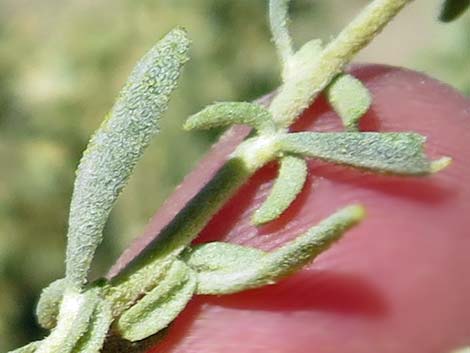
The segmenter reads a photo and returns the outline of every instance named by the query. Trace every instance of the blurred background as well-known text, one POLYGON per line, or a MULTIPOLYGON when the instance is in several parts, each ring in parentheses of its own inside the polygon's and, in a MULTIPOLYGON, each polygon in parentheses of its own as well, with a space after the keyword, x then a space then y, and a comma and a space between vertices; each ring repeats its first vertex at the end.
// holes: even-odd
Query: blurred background
MULTIPOLYGON (((105 242, 100 248, 93 271, 95 276, 103 274, 133 238, 138 235, 147 221, 220 132, 187 134, 179 128, 185 118, 215 100, 251 100, 273 89, 279 84, 278 65, 266 21, 266 0, 233 0, 0 0, 0 351, 6 351, 44 334, 36 325, 33 311, 40 289, 63 274, 66 224, 75 168, 90 135, 99 125, 136 60, 173 26, 182 25, 187 28, 193 41, 192 55, 164 121, 161 133, 151 146, 119 200, 106 229, 105 242)), ((468 14, 451 24, 440 24, 435 19, 439 1, 415 0, 385 31, 374 43, 360 54, 357 60, 398 65, 425 72, 446 82, 466 94, 470 94, 470 18, 468 14)), ((315 36, 329 41, 368 1, 362 0, 295 0, 292 5, 292 31, 298 45, 315 36)))

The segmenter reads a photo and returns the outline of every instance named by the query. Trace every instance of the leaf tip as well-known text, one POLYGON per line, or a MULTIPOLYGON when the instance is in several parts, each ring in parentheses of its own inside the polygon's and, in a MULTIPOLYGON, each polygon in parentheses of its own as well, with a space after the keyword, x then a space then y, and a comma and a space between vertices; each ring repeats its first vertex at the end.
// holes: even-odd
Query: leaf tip
POLYGON ((430 170, 431 174, 433 174, 441 171, 448 167, 452 162, 452 158, 446 156, 431 162, 430 166, 430 170))
POLYGON ((355 204, 350 206, 346 207, 344 211, 347 212, 352 222, 356 224, 363 220, 366 216, 366 211, 365 207, 360 204, 355 204))
POLYGON ((182 42, 183 43, 190 44, 191 41, 190 41, 189 37, 188 32, 185 27, 181 26, 175 26, 170 32, 173 36, 178 37, 182 42))
POLYGON ((185 131, 189 131, 193 129, 194 129, 194 125, 192 119, 193 116, 190 116, 183 124, 183 126, 182 126, 185 131))
POLYGON ((308 167, 304 159, 292 156, 284 156, 280 162, 279 174, 270 193, 264 202, 254 213, 251 220, 253 225, 259 226, 274 220, 281 216, 294 201, 302 190, 307 178, 308 167))

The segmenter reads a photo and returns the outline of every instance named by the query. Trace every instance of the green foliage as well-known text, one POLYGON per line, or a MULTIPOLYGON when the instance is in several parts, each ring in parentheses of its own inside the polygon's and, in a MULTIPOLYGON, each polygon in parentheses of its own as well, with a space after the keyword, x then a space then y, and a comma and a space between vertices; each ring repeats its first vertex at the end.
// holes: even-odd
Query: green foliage
MULTIPOLYGON (((62 248, 74 169, 87 137, 122 82, 122 77, 137 55, 154 40, 155 35, 178 23, 188 26, 196 43, 193 58, 170 112, 171 117, 162 123, 165 133, 138 167, 126 193, 122 195, 104 233, 113 237, 106 237, 93 273, 99 273, 128 241, 126 237, 134 236, 169 190, 173 188, 207 144, 207 134, 194 137, 179 134, 179 124, 183 118, 207 101, 224 99, 247 100, 274 88, 276 83, 266 25, 252 18, 262 18, 265 4, 248 1, 209 0, 183 3, 117 1, 92 4, 88 7, 79 2, 63 4, 33 3, 27 8, 22 8, 14 1, 6 0, 0 4, 0 38, 3 44, 0 48, 0 159, 2 166, 0 194, 0 347, 2 351, 37 336, 19 325, 32 324, 20 321, 26 315, 39 288, 59 274, 63 263, 62 248), (182 160, 179 164, 165 162, 176 157, 182 160), (52 5, 55 16, 50 16, 52 5)), ((96 352, 112 320, 110 303, 100 296, 87 320, 83 335, 69 337, 74 343, 65 345, 65 350, 96 352)), ((315 5, 317 13, 305 15, 306 1, 296 1, 292 12, 296 17, 297 32, 311 33, 314 28, 325 37, 332 32, 331 21, 334 5, 326 4, 315 5), (318 24, 313 23, 312 15, 317 17, 318 24)), ((41 324, 48 328, 55 327, 62 294, 60 282, 55 282, 44 293, 38 306, 38 316, 41 324)), ((290 59, 294 71, 284 70, 283 79, 308 72, 315 64, 313 58, 322 51, 321 41, 316 39, 301 47, 290 59)), ((279 210, 267 219, 273 219, 282 212, 295 197, 302 183, 298 179, 290 190, 280 174, 280 185, 290 192, 271 204, 279 210)), ((140 350, 142 345, 121 341, 116 351, 140 350)), ((179 251, 183 250, 196 228, 193 223, 182 242, 175 242, 179 251)), ((239 160, 220 179, 221 183, 227 181, 231 173, 240 172, 239 160)), ((213 212, 231 192, 230 188, 208 208, 213 212)), ((28 353, 36 350, 40 343, 36 342, 19 350, 28 353)), ((158 276, 149 269, 139 274, 154 281, 158 276)), ((131 302, 132 309, 140 304, 148 317, 152 317, 143 302, 131 302)), ((469 61, 461 60, 452 67, 463 67, 469 61)), ((259 252, 252 249, 242 249, 245 254, 259 252)), ((229 262, 219 264, 229 268, 236 265, 229 262)), ((456 82, 465 76, 452 74, 456 82)), ((222 251, 229 259, 231 251, 227 249, 222 251)), ((239 184, 247 177, 242 172, 239 184)), ((191 211, 182 218, 190 219, 191 211)), ((272 128, 259 130, 265 134, 272 128)))
MULTIPOLYGON (((206 273, 217 271, 234 274, 242 271, 251 266, 251 264, 255 263, 267 253, 263 251, 234 244, 219 242, 210 242, 189 247, 182 256, 183 261, 200 275, 206 273)), ((198 286, 198 292, 202 293, 201 286, 198 286)))
MULTIPOLYGON (((66 256, 66 278, 55 282, 44 291, 37 309, 40 324, 51 329, 50 333, 37 348, 36 353, 97 352, 101 350, 113 319, 112 303, 101 298, 101 284, 98 283, 88 290, 83 287, 87 282, 87 275, 97 247, 102 239, 102 231, 115 201, 152 137, 159 129, 159 117, 167 109, 169 96, 176 86, 182 66, 188 59, 189 40, 183 30, 175 29, 158 42, 136 65, 111 112, 92 138, 77 170, 77 176, 70 211, 68 241, 66 256)), ((145 305, 145 301, 141 301, 138 305, 145 305)), ((189 292, 187 301, 194 291, 189 292)), ((152 295, 144 300, 152 300, 152 295)))
POLYGON ((103 229, 116 200, 153 136, 159 129, 159 118, 167 109, 169 97, 175 88, 183 65, 188 59, 189 41, 184 30, 174 29, 160 41, 137 63, 112 110, 91 140, 82 158, 78 168, 70 210, 67 253, 66 258, 66 280, 78 288, 87 282, 87 275, 97 246, 101 243, 103 229))
POLYGON ((205 108, 200 112, 188 118, 184 125, 185 130, 200 129, 208 129, 216 127, 225 127, 236 124, 243 124, 251 126, 260 134, 266 133, 266 134, 275 132, 275 126, 272 120, 270 112, 258 104, 245 102, 226 102, 224 103, 216 103, 205 108))
POLYGON ((337 212, 295 239, 272 252, 268 253, 253 249, 214 243, 199 247, 190 252, 187 264, 193 267, 197 273, 198 282, 197 291, 200 294, 213 294, 217 295, 234 293, 250 288, 254 288, 275 283, 310 262, 319 254, 325 250, 341 237, 345 231, 359 222, 364 217, 364 212, 361 206, 350 206, 337 212))
POLYGON ((57 322, 57 316, 59 312, 60 304, 62 300, 67 284, 65 279, 60 279, 53 282, 42 291, 41 295, 36 308, 36 315, 38 322, 43 328, 48 329, 52 329, 56 326, 57 322))
POLYGON ((290 59, 293 54, 293 49, 292 40, 288 32, 288 23, 289 19, 288 12, 288 7, 290 0, 274 0, 269 2, 269 15, 270 24, 272 31, 274 41, 280 58, 284 65, 286 65, 290 59))
POLYGON ((41 343, 35 352, 38 353, 68 353, 72 352, 83 336, 87 334, 90 323, 94 315, 95 310, 100 302, 101 299, 97 290, 88 291, 83 294, 75 293, 66 289, 60 305, 59 313, 57 317, 57 324, 51 332, 41 343))
POLYGON ((312 261, 318 255, 329 248, 333 243, 339 240, 346 231, 360 222, 365 217, 365 211, 363 207, 359 205, 350 205, 338 211, 294 239, 268 255, 262 266, 264 273, 258 280, 268 283, 291 274, 298 269, 312 261))
POLYGON ((130 341, 137 341, 148 337, 167 327, 183 309, 192 297, 196 289, 196 279, 194 274, 184 262, 175 260, 162 281, 158 283, 154 289, 135 305, 121 315, 117 323, 117 328, 122 337, 130 341))
POLYGON ((352 133, 327 133, 303 132, 302 133, 288 134, 280 139, 280 149, 286 152, 311 157, 381 173, 401 175, 426 175, 440 170, 450 162, 447 157, 433 162, 427 159, 424 153, 423 145, 425 140, 423 136, 413 133, 376 133, 372 132, 352 133))

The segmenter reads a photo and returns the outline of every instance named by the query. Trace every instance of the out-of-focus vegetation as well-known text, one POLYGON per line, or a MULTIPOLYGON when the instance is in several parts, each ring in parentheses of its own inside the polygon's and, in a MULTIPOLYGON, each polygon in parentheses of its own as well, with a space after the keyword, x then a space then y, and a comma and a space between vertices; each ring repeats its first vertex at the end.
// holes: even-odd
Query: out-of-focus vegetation
MULTIPOLYGON (((71 1, 45 0, 0 0, 0 351, 5 351, 41 335, 34 321, 33 308, 40 289, 62 275, 68 207, 76 165, 89 137, 111 105, 134 62, 161 36, 176 24, 186 26, 193 41, 192 60, 186 67, 180 87, 173 99, 160 134, 151 147, 119 201, 106 230, 105 242, 99 252, 95 273, 103 273, 149 218, 214 139, 214 135, 184 133, 180 127, 183 119, 214 100, 250 100, 271 90, 279 83, 275 53, 271 44, 265 16, 266 1, 240 0, 75 0, 71 1)), ((373 45, 359 57, 363 60, 399 64, 431 73, 465 92, 470 94, 470 19, 468 15, 453 24, 440 26, 432 17, 437 5, 435 1, 420 0, 416 2, 373 45)), ((317 36, 326 40, 368 1, 328 1, 298 0, 293 2, 293 33, 301 41, 317 36)))

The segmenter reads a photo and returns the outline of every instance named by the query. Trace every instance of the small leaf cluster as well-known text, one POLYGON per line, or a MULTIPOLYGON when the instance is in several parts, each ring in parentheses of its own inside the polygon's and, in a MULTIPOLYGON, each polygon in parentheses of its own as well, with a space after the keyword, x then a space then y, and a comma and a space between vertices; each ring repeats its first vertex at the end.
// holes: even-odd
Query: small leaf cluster
MULTIPOLYGON (((263 157, 257 157, 263 163, 278 158, 280 166, 278 176, 270 193, 265 201, 254 214, 252 220, 255 225, 260 225, 274 220, 280 216, 296 198, 305 183, 307 172, 306 158, 313 158, 383 174, 418 176, 427 175, 438 171, 448 165, 450 159, 446 157, 431 162, 424 153, 424 137, 416 133, 346 132, 287 132, 281 128, 277 128, 268 110, 254 103, 231 103, 217 103, 204 109, 199 113, 189 118, 185 125, 185 129, 202 128, 232 124, 248 124, 256 131, 256 135, 248 140, 238 148, 234 155, 245 161, 249 167, 260 167, 249 155, 256 153, 255 147, 262 151, 263 157)), ((356 112, 363 109, 361 100, 351 100, 348 89, 337 89, 333 86, 331 95, 335 96, 335 104, 340 105, 343 113, 343 123, 347 129, 356 130, 358 121, 356 112), (341 98, 346 93, 345 100, 341 98)), ((340 80, 351 80, 346 76, 342 76, 340 80)), ((363 95, 362 91, 352 95, 363 95)), ((355 81, 350 81, 355 85, 355 81)))
MULTIPOLYGON (((250 248, 218 242, 190 247, 190 240, 197 235, 196 231, 179 246, 163 245, 172 249, 153 255, 153 260, 159 264, 158 275, 147 279, 139 279, 137 287, 134 282, 99 280, 89 283, 87 277, 97 247, 101 241, 104 224, 115 201, 152 136, 158 129, 158 119, 166 108, 169 96, 175 87, 182 65, 186 62, 189 42, 183 29, 175 29, 166 36, 138 62, 112 110, 91 140, 78 168, 70 213, 65 278, 57 280, 44 289, 37 307, 38 322, 51 333, 46 338, 23 347, 14 352, 57 353, 99 352, 107 340, 119 338, 124 345, 151 337, 165 329, 183 309, 194 294, 226 294, 274 283, 305 265, 327 248, 363 217, 363 208, 357 205, 344 208, 289 243, 270 253, 250 248)), ((273 134, 275 129, 266 110, 258 105, 235 103, 232 110, 237 116, 228 115, 213 120, 213 126, 227 125, 235 120, 255 126, 262 134, 273 134), (243 120, 246 116, 253 119, 243 120)), ((209 107, 203 111, 203 115, 219 116, 220 110, 209 107)), ((187 123, 197 123, 196 116, 187 123)))
MULTIPOLYGON (((253 134, 237 147, 214 177, 162 231, 159 237, 116 278, 89 282, 88 274, 96 249, 101 242, 103 229, 115 202, 152 137, 159 131, 159 119, 166 110, 170 96, 175 88, 183 66, 188 59, 189 40, 184 30, 178 28, 171 31, 138 62, 110 113, 91 140, 78 168, 70 210, 65 278, 55 281, 43 291, 37 307, 38 322, 51 332, 48 337, 14 351, 20 353, 96 353, 106 348, 107 341, 115 350, 137 351, 146 345, 139 342, 160 336, 196 294, 223 295, 272 284, 300 269, 342 237, 344 233, 364 217, 364 209, 359 205, 348 205, 272 252, 221 242, 192 245, 192 241, 224 203, 254 172, 271 161, 279 160, 279 174, 268 197, 254 214, 252 220, 256 226, 273 221, 283 214, 302 190, 308 171, 306 159, 312 158, 373 172, 409 176, 429 175, 447 166, 451 159, 446 157, 431 162, 422 150, 426 138, 413 132, 397 133, 359 132, 359 121, 371 105, 371 98, 366 88, 356 78, 332 68, 336 76, 326 87, 326 97, 343 122, 346 132, 291 132, 287 129, 293 118, 278 113, 291 110, 278 102, 267 107, 247 102, 216 103, 189 117, 184 126, 188 130, 244 124, 253 127, 253 134)), ((287 0, 270 0, 270 18, 274 40, 283 63, 283 85, 288 86, 300 81, 306 72, 314 69, 324 49, 319 40, 310 41, 295 53, 287 29, 287 0)), ((299 98, 293 97, 294 106, 299 98)))
MULTIPOLYGON (((430 161, 424 153, 424 137, 415 133, 393 133, 359 132, 359 121, 369 109, 372 99, 366 87, 356 78, 346 73, 341 73, 335 77, 325 90, 327 99, 340 118, 346 132, 323 133, 313 132, 290 133, 285 127, 292 122, 289 117, 275 116, 279 109, 274 99, 270 107, 266 108, 255 103, 237 102, 215 103, 189 118, 184 125, 184 129, 205 129, 236 124, 244 124, 252 127, 256 135, 239 147, 235 154, 246 162, 249 168, 256 169, 270 160, 279 160, 279 173, 270 193, 265 201, 255 212, 252 218, 253 225, 261 225, 277 219, 293 202, 302 189, 307 177, 307 164, 304 158, 314 158, 378 173, 400 175, 427 175, 440 170, 450 163, 450 159, 445 157, 436 161, 430 161)), ((274 40, 283 67, 282 76, 285 87, 297 81, 318 64, 316 60, 322 53, 323 47, 320 39, 312 39, 295 52, 292 45, 292 40, 288 32, 288 0, 271 0, 270 5, 270 22, 274 40)))

